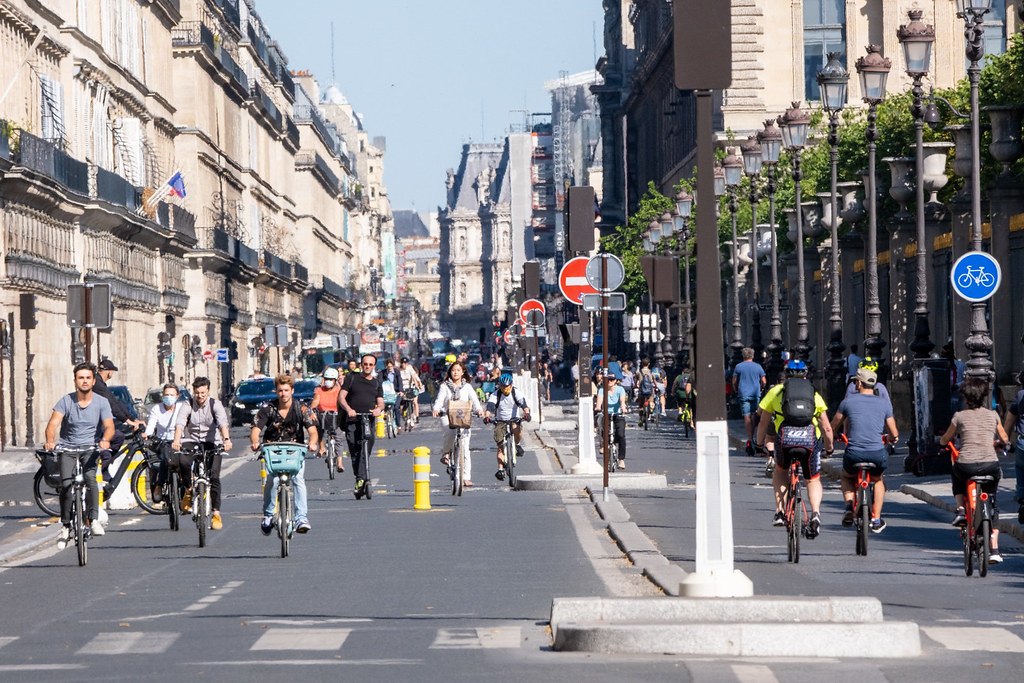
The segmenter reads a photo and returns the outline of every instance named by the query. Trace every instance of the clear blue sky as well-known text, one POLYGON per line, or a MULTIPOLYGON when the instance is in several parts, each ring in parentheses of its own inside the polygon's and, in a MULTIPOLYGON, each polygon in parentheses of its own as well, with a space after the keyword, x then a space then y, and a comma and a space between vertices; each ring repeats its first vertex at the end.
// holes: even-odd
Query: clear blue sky
POLYGON ((256 10, 288 58, 291 70, 311 70, 324 88, 331 83, 331 21, 335 32, 335 76, 338 86, 362 117, 369 136, 387 136, 384 178, 393 207, 432 211, 445 200, 445 170, 457 166, 463 142, 500 139, 511 122, 522 122, 522 114, 510 110, 550 111, 550 99, 542 83, 557 78, 562 70, 574 73, 592 69, 603 48, 603 13, 601 0, 256 0, 256 10))

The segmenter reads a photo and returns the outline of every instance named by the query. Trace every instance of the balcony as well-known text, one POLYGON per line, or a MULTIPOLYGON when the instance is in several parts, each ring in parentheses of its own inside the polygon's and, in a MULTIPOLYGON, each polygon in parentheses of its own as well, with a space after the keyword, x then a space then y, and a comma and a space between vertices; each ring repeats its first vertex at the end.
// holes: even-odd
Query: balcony
POLYGON ((219 59, 221 64, 243 90, 247 92, 250 90, 247 76, 241 68, 235 61, 227 50, 221 48, 219 51, 219 59))
POLYGON ((291 118, 286 116, 285 119, 285 126, 286 136, 289 142, 293 145, 296 150, 300 147, 301 142, 299 129, 291 118))
POLYGON ((323 277, 322 288, 325 294, 332 296, 340 302, 346 301, 349 297, 348 289, 339 285, 332 280, 326 277, 323 277))
POLYGON ((292 265, 293 280, 303 282, 308 282, 309 278, 308 273, 308 269, 303 265, 297 262, 292 265))
POLYGON ((220 229, 215 227, 196 228, 198 240, 196 250, 216 253, 223 257, 221 267, 213 270, 237 271, 237 261, 253 270, 259 270, 259 260, 257 252, 220 229))
POLYGON ((303 123, 311 123, 322 138, 327 148, 334 154, 341 155, 341 142, 336 133, 331 130, 324 121, 317 108, 309 105, 300 105, 294 107, 293 113, 296 121, 303 123))
MULTIPOLYGON (((141 207, 140 194, 136 187, 120 175, 97 167, 96 172, 96 197, 111 204, 122 206, 133 212, 137 211, 141 207)), ((166 227, 168 223, 160 223, 166 227)))
POLYGON ((340 191, 340 182, 337 176, 331 169, 327 162, 318 153, 306 151, 296 155, 295 160, 296 169, 311 169, 327 190, 336 196, 340 191))
POLYGON ((240 31, 241 29, 241 18, 238 4, 238 0, 215 0, 215 4, 221 9, 230 24, 240 31))
POLYGON ((25 167, 39 172, 52 178, 69 190, 84 196, 89 196, 89 172, 88 165, 73 158, 51 142, 22 131, 20 135, 20 147, 18 163, 25 167))
POLYGON ((263 262, 263 267, 273 273, 285 279, 291 279, 292 275, 292 265, 288 262, 275 255, 269 251, 265 250, 262 252, 263 262))
POLYGON ((259 84, 254 82, 251 87, 250 93, 250 97, 254 102, 256 106, 272 123, 275 130, 280 131, 283 125, 283 115, 277 107, 259 84))
POLYGON ((198 21, 180 22, 176 27, 171 30, 172 42, 173 47, 205 46, 209 49, 211 53, 216 53, 216 48, 213 33, 203 22, 198 21))

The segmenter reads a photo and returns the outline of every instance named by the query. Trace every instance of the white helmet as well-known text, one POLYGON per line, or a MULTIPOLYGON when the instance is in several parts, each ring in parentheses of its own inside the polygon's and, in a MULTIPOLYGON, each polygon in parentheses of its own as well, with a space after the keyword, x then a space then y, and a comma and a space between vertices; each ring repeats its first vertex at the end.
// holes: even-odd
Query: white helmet
POLYGON ((326 380, 337 380, 339 376, 338 369, 331 367, 329 367, 324 370, 323 377, 326 380))

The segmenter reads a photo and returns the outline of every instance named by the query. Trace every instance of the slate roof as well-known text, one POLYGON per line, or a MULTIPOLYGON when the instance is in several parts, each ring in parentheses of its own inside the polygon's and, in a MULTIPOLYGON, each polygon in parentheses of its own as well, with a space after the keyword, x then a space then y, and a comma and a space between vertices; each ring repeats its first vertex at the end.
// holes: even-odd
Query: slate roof
POLYGON ((418 212, 408 209, 393 210, 394 224, 394 230, 396 239, 401 239, 413 237, 429 237, 429 229, 418 212))
POLYGON ((464 145, 459 168, 455 175, 455 182, 448 194, 447 208, 451 211, 461 209, 476 212, 480 206, 475 184, 479 174, 490 167, 496 170, 488 191, 490 200, 498 202, 508 201, 509 192, 507 179, 508 171, 508 152, 504 142, 498 143, 472 143, 464 145))

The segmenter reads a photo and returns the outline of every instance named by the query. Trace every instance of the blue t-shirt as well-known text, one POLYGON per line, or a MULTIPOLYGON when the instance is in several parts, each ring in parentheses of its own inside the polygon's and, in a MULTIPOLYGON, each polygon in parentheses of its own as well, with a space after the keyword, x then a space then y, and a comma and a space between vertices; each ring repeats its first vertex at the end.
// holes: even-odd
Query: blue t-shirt
MULTIPOLYGON (((608 413, 614 415, 621 414, 621 403, 622 399, 626 394, 625 390, 617 384, 611 391, 609 396, 610 400, 608 408, 608 413)), ((595 404, 599 409, 603 409, 604 388, 598 391, 597 399, 595 404)))
POLYGON ((854 353, 850 353, 847 357, 846 361, 847 377, 851 377, 855 376, 862 358, 854 353))
MULTIPOLYGON (((891 404, 891 399, 889 393, 886 388, 885 385, 879 382, 874 386, 877 392, 877 396, 884 399, 891 404)), ((856 383, 852 381, 848 382, 845 398, 856 395, 859 393, 856 387, 856 383)))
POLYGON ((761 382, 760 380, 766 376, 762 367, 753 360, 740 362, 734 369, 733 375, 738 381, 737 391, 739 396, 744 398, 755 397, 760 397, 761 382))
POLYGON ((856 393, 843 399, 837 411, 846 417, 845 431, 848 441, 847 450, 874 452, 884 448, 882 437, 886 419, 893 416, 891 403, 881 396, 856 393))
POLYGON ((107 399, 94 393, 89 404, 84 408, 79 405, 76 392, 62 396, 53 409, 64 416, 61 424, 59 440, 59 445, 71 448, 85 448, 95 446, 103 434, 103 419, 113 419, 111 408, 107 399))

